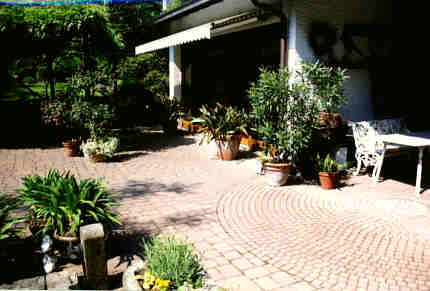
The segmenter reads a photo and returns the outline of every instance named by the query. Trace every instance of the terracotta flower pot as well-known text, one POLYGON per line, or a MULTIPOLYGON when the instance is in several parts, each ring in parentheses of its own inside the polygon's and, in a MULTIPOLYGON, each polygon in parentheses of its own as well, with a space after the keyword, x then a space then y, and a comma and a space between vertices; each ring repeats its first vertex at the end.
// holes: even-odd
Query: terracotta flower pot
POLYGON ((89 155, 89 157, 90 161, 94 163, 103 162, 107 159, 106 158, 104 155, 96 154, 93 154, 89 155))
POLYGON ((63 141, 62 144, 65 150, 67 156, 71 157, 80 155, 80 149, 81 141, 79 140, 66 140, 68 141, 63 141))
POLYGON ((292 166, 292 163, 270 163, 266 162, 264 163, 263 164, 263 171, 264 175, 268 178, 266 180, 269 185, 274 186, 281 186, 286 184, 288 179, 289 174, 292 166))
POLYGON ((337 187, 339 180, 339 172, 319 172, 319 179, 321 187, 325 189, 334 189, 337 187))
POLYGON ((231 137, 228 141, 217 140, 215 141, 217 149, 217 155, 220 159, 225 160, 234 160, 237 156, 239 151, 240 143, 240 135, 236 135, 231 137))
POLYGON ((247 146, 249 149, 253 149, 257 143, 257 141, 251 136, 241 135, 240 142, 240 144, 247 146))

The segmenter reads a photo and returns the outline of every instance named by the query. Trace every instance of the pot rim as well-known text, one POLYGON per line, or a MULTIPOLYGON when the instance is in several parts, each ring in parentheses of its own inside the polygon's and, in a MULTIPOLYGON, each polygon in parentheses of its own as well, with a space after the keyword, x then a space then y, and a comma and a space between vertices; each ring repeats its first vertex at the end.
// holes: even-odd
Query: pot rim
POLYGON ((319 175, 324 176, 330 176, 339 174, 341 172, 337 171, 329 172, 319 171, 319 175))
POLYGON ((70 242, 78 242, 80 240, 79 237, 75 236, 62 236, 55 234, 54 233, 54 238, 61 241, 70 242))
POLYGON ((282 163, 265 162, 262 162, 263 165, 266 166, 272 167, 279 168, 289 167, 293 165, 293 163, 292 162, 282 163))

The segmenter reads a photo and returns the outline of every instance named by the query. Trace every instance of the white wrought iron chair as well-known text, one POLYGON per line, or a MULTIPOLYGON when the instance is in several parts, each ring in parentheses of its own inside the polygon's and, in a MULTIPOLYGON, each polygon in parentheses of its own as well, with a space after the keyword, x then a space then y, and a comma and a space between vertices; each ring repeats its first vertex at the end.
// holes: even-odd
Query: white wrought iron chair
MULTIPOLYGON (((356 150, 355 156, 357 161, 357 168, 354 175, 358 175, 363 164, 365 167, 374 166, 372 176, 375 177, 377 172, 378 167, 381 160, 383 149, 383 142, 379 139, 379 135, 383 134, 406 133, 411 133, 406 127, 403 119, 401 118, 393 119, 375 120, 356 122, 351 122, 356 150)), ((399 149, 403 146, 389 145, 386 148, 385 157, 394 155, 399 153, 399 149)))

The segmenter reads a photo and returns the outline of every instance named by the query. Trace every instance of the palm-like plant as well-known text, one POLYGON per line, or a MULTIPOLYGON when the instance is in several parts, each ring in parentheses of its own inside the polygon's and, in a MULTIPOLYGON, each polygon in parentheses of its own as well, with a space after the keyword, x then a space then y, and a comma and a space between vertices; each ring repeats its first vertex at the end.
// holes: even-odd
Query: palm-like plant
POLYGON ((8 238, 15 237, 21 232, 21 228, 16 227, 25 220, 22 217, 13 215, 13 212, 18 208, 19 204, 19 200, 15 197, 10 196, 5 194, 0 194, 0 240, 6 239, 8 238))
POLYGON ((120 224, 119 220, 115 217, 118 215, 111 210, 112 206, 119 205, 110 196, 109 192, 102 184, 100 180, 88 179, 79 181, 69 172, 62 174, 56 170, 51 170, 46 177, 36 175, 23 177, 23 188, 17 190, 20 194, 20 198, 25 204, 29 206, 32 218, 43 222, 42 232, 52 232, 57 235, 62 236, 76 236, 80 226, 93 223, 99 222, 103 224, 120 224))
POLYGON ((204 136, 201 143, 205 140, 209 142, 213 140, 224 141, 228 141, 232 136, 243 133, 247 135, 247 124, 248 116, 244 110, 240 110, 230 106, 224 106, 219 103, 218 102, 214 108, 208 108, 203 105, 200 109, 201 115, 199 119, 195 119, 194 121, 198 121, 202 123, 202 129, 204 136))

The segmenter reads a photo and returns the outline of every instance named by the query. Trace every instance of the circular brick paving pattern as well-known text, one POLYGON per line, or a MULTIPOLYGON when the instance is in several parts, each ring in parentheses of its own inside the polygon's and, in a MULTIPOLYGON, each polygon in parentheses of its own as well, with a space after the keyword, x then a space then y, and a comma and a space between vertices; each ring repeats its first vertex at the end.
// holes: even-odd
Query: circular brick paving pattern
POLYGON ((345 290, 349 283, 367 290, 373 284, 379 284, 380 290, 395 290, 400 287, 407 287, 413 290, 430 290, 429 272, 430 266, 430 208, 414 200, 389 199, 377 200, 365 195, 353 196, 337 191, 323 191, 313 187, 313 191, 297 191, 297 187, 290 186, 278 188, 274 188, 255 183, 243 187, 225 195, 219 200, 217 210, 218 218, 224 229, 230 236, 253 254, 266 262, 319 288, 323 287, 335 290, 345 290))

